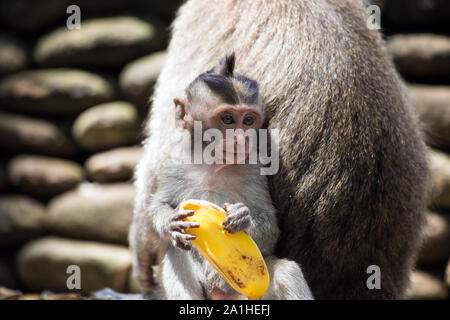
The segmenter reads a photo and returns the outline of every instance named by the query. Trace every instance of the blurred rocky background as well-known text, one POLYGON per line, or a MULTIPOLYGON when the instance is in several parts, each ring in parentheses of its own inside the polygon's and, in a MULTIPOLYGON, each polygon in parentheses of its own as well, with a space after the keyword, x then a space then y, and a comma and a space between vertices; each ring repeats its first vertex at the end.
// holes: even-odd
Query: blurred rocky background
MULTIPOLYGON (((137 292, 136 283, 131 277, 131 256, 127 246, 127 234, 132 215, 134 191, 131 174, 141 155, 142 127, 151 105, 152 88, 164 63, 170 25, 181 0, 0 0, 0 298, 44 299, 79 298, 78 294, 89 296, 91 292, 106 287, 122 292, 137 292), (71 275, 65 272, 70 264, 81 267, 81 290, 67 290, 66 280, 71 275), (66 13, 67 7, 74 4, 81 8, 81 29, 67 30, 66 21, 73 12, 66 13), (71 292, 67 295, 52 295, 49 291, 60 293, 71 292)), ((433 176, 432 190, 430 194, 424 242, 417 259, 417 270, 412 273, 412 283, 408 293, 408 299, 448 299, 450 277, 450 0, 377 0, 382 12, 381 26, 396 66, 408 84, 413 102, 423 123, 423 130, 430 149, 429 155, 433 176)))

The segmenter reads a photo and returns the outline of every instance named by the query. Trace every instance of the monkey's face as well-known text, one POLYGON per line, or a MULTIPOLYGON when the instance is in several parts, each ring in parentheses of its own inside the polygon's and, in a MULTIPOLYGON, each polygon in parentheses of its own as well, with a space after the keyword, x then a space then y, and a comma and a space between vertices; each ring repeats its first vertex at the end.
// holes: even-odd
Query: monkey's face
POLYGON ((206 130, 211 128, 218 129, 221 133, 222 140, 218 143, 222 143, 224 155, 224 158, 229 160, 232 158, 235 164, 239 159, 247 159, 250 151, 256 143, 257 135, 257 130, 260 129, 263 123, 263 117, 260 106, 249 106, 244 104, 236 105, 223 104, 219 106, 204 119, 204 126, 206 130))
POLYGON ((226 163, 241 163, 249 157, 249 153, 256 149, 257 130, 261 128, 264 121, 264 115, 261 96, 260 96, 257 82, 241 75, 233 75, 235 56, 233 54, 221 60, 219 67, 201 74, 193 81, 189 85, 186 90, 186 99, 175 98, 174 102, 176 106, 176 119, 182 128, 190 131, 194 144, 198 146, 198 124, 201 123, 201 143, 204 148, 216 157, 226 159, 226 163))
POLYGON ((215 128, 219 129, 225 133, 225 129, 230 129, 234 130, 241 129, 244 131, 251 129, 258 129, 261 127, 263 119, 257 106, 248 106, 243 104, 239 105, 233 105, 225 104, 216 108, 207 118, 208 122, 208 127, 215 128))

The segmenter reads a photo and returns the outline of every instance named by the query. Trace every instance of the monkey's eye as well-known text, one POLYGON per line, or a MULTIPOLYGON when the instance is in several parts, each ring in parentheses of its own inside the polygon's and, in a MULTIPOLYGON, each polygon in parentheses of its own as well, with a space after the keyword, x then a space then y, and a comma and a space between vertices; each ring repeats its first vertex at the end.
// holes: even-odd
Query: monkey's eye
POLYGON ((228 125, 233 123, 234 121, 234 120, 232 116, 233 115, 226 114, 224 115, 222 115, 221 119, 223 123, 228 125))
POLYGON ((252 116, 246 116, 243 120, 243 124, 249 126, 253 124, 255 120, 254 119, 252 116))

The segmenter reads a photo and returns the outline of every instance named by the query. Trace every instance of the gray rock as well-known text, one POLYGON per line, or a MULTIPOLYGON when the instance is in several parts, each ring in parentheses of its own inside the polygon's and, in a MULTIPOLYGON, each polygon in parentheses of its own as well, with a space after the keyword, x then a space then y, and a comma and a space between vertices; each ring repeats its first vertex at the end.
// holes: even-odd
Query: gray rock
POLYGON ((125 66, 120 75, 119 82, 121 90, 128 99, 141 109, 145 109, 149 105, 149 100, 153 92, 153 87, 163 67, 166 60, 166 51, 160 51, 138 59, 125 66))
POLYGON ((431 26, 448 25, 448 21, 450 21, 450 2, 447 0, 435 0, 431 1, 427 0, 378 0, 374 2, 381 2, 382 6, 382 13, 389 23, 399 26, 412 26, 416 27, 421 26, 431 26))
POLYGON ((55 158, 31 155, 19 155, 10 160, 8 167, 9 180, 10 184, 25 193, 40 198, 48 198, 56 195, 73 188, 84 179, 84 175, 82 167, 78 164, 72 161, 55 158))
POLYGON ((407 77, 421 79, 435 78, 450 79, 450 37, 446 36, 430 34, 410 34, 408 35, 395 35, 389 40, 388 45, 390 51, 393 57, 396 66, 400 73, 407 77))
POLYGON ((22 152, 30 152, 54 156, 68 157, 77 154, 77 149, 75 143, 56 125, 49 121, 22 116, 9 113, 0 112, 0 148, 7 151, 22 152))
POLYGON ((423 243, 418 256, 418 263, 421 265, 435 265, 447 261, 450 256, 450 217, 431 212, 427 212, 427 222, 424 231, 424 236, 423 243))
POLYGON ((16 246, 26 241, 43 234, 44 227, 45 209, 41 203, 22 195, 4 195, 0 197, 0 247, 16 246))
POLYGON ((25 245, 18 254, 17 262, 19 274, 23 282, 30 288, 36 290, 48 289, 57 292, 68 291, 67 284, 68 279, 73 273, 67 273, 67 268, 71 265, 79 266, 81 273, 81 288, 80 293, 87 295, 91 292, 107 287, 120 292, 126 291, 129 271, 131 266, 131 254, 127 248, 121 246, 52 237, 47 237, 36 240, 25 245))
POLYGON ((3 75, 25 69, 28 63, 27 55, 25 45, 21 41, 16 38, 6 34, 0 34, 0 75, 3 75))
POLYGON ((38 115, 76 115, 90 106, 104 102, 113 100, 114 96, 114 92, 112 84, 104 78, 96 74, 79 70, 71 69, 40 69, 42 70, 25 71, 15 74, 9 76, 0 81, 0 107, 16 112, 21 112, 38 115))
POLYGON ((439 279, 427 273, 420 271, 413 271, 411 275, 411 282, 409 287, 407 291, 406 298, 409 300, 419 300, 442 299, 446 299, 448 295, 447 290, 443 282, 439 279))
POLYGON ((85 111, 76 118, 72 130, 73 136, 78 144, 88 151, 98 151, 131 144, 135 144, 138 140, 140 129, 140 123, 136 109, 133 105, 127 102, 120 101, 116 101, 95 106, 85 111))
POLYGON ((155 50, 162 48, 164 44, 161 35, 161 24, 152 19, 145 19, 135 16, 119 16, 115 17, 100 18, 83 21, 80 29, 69 30, 65 27, 60 28, 39 39, 33 54, 35 61, 40 67, 119 67, 136 58, 155 50))
POLYGON ((432 179, 432 188, 429 201, 429 206, 439 209, 450 209, 450 155, 436 150, 430 150, 429 155, 429 160, 432 179))
POLYGON ((437 86, 411 85, 409 89, 412 101, 416 109, 423 124, 427 140, 427 144, 431 146, 450 151, 450 86, 437 86))
POLYGON ((85 164, 85 170, 89 178, 94 181, 101 182, 106 182, 125 181, 132 178, 134 170, 142 155, 142 148, 135 146, 133 147, 123 147, 96 154, 90 157, 85 164))
POLYGON ((46 226, 53 233, 82 239, 93 240, 123 244, 128 244, 128 230, 132 219, 133 203, 135 192, 133 184, 121 183, 104 185, 87 183, 84 183, 75 190, 70 191, 51 200, 49 204, 46 226))

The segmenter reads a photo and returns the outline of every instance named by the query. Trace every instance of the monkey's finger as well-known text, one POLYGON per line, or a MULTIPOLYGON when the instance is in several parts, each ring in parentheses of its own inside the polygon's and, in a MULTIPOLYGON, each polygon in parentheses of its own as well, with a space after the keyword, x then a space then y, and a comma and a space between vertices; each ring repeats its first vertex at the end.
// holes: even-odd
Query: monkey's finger
POLYGON ((250 217, 247 215, 237 215, 229 218, 225 218, 222 224, 225 226, 232 224, 243 224, 245 225, 250 223, 250 217))
POLYGON ((188 243, 184 243, 180 241, 178 241, 174 239, 172 241, 172 245, 175 247, 182 249, 182 250, 186 250, 186 251, 190 250, 192 246, 188 243))
POLYGON ((236 210, 243 208, 248 208, 242 203, 236 203, 232 204, 226 203, 223 206, 223 207, 227 213, 229 213, 236 210))
POLYGON ((192 210, 178 210, 175 217, 176 220, 181 220, 190 216, 194 215, 194 211, 192 210))
POLYGON ((176 230, 182 230, 194 228, 199 228, 200 224, 198 222, 182 221, 176 221, 171 224, 171 229, 176 230))
POLYGON ((182 241, 188 243, 188 241, 197 239, 196 238, 196 236, 191 234, 189 234, 179 231, 173 231, 172 233, 172 237, 177 240, 182 241))
POLYGON ((233 224, 226 224, 228 225, 224 225, 224 230, 225 230, 230 233, 235 233, 239 231, 242 231, 238 229, 237 225, 233 224))
POLYGON ((195 240, 196 238, 196 236, 191 234, 184 234, 184 239, 187 240, 192 241, 190 240, 195 240))
POLYGON ((175 231, 175 232, 172 233, 173 242, 174 246, 179 247, 182 249, 186 250, 190 250, 191 246, 190 242, 188 241, 196 239, 196 237, 195 235, 187 234, 180 232, 175 231))
POLYGON ((229 211, 227 216, 224 220, 224 221, 244 219, 250 218, 250 212, 248 208, 244 206, 245 207, 235 208, 234 208, 230 211, 229 211))
POLYGON ((225 218, 222 224, 225 230, 231 233, 233 233, 241 231, 247 229, 250 225, 250 215, 246 212, 244 211, 243 213, 239 213, 228 216, 225 218))
POLYGON ((232 225, 241 224, 247 221, 248 220, 246 217, 238 216, 233 216, 229 218, 228 217, 224 219, 223 223, 221 223, 225 226, 232 225))

